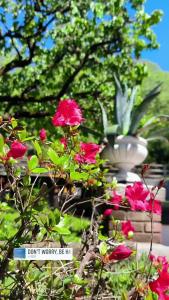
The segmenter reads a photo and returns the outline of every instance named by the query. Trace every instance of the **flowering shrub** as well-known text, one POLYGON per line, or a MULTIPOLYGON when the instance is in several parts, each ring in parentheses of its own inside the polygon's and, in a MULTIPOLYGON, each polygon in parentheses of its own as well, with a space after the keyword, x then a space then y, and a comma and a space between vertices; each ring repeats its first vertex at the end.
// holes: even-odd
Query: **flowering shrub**
MULTIPOLYGON (((144 186, 142 182, 136 182, 132 185, 127 185, 125 189, 125 195, 124 197, 116 192, 117 191, 113 190, 113 196, 110 198, 109 202, 112 206, 115 209, 119 209, 119 207, 126 209, 128 208, 129 209, 133 211, 138 211, 151 212, 156 214, 161 215, 161 205, 159 201, 154 198, 154 194, 145 187, 144 186)), ((157 186, 157 193, 159 189, 157 186)), ((113 212, 113 208, 112 211, 110 212, 113 212)))
POLYGON ((108 297, 118 296, 124 299, 168 299, 169 280, 168 265, 166 258, 156 257, 151 253, 152 239, 150 243, 150 254, 143 266, 139 266, 135 256, 136 252, 128 240, 133 237, 135 229, 131 221, 124 221, 112 220, 113 230, 110 236, 104 233, 104 222, 112 214, 114 209, 121 209, 145 211, 149 214, 151 221, 153 221, 153 213, 160 214, 161 210, 160 204, 155 198, 160 186, 149 191, 140 181, 126 187, 124 196, 118 193, 116 189, 116 182, 108 183, 105 176, 106 172, 102 167, 103 161, 99 159, 100 146, 93 143, 83 143, 77 128, 84 120, 80 109, 75 100, 67 99, 61 101, 52 120, 53 126, 62 126, 63 134, 60 140, 49 141, 45 130, 43 127, 36 139, 28 135, 25 128, 18 125, 16 120, 12 118, 8 121, 1 120, 0 128, 1 132, 0 139, 0 161, 5 177, 1 180, 0 195, 1 224, 0 233, 0 293, 1 299, 83 299, 89 295, 89 299, 102 299, 104 294, 108 297), (52 243, 59 247, 68 247, 72 241, 80 241, 76 254, 72 262, 43 262, 39 264, 34 261, 27 261, 19 262, 13 260, 13 248, 31 244, 48 246, 52 243), (125 286, 126 290, 117 288, 116 275, 117 269, 122 276, 127 263, 128 280, 125 286), (89 202, 90 206, 88 213, 90 220, 75 217, 79 214, 81 204, 87 205, 89 202), (55 207, 48 206, 48 194, 55 189, 56 200, 55 207), (46 185, 50 178, 50 186, 46 185), (80 186, 81 193, 77 194, 80 186))

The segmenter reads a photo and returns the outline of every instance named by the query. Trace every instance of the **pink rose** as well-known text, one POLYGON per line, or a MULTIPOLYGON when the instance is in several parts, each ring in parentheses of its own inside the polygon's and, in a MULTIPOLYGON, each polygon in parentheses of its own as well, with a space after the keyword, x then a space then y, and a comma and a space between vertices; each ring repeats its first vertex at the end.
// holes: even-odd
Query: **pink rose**
POLYGON ((67 99, 60 101, 58 107, 54 116, 52 120, 53 125, 56 126, 76 126, 81 124, 83 120, 82 113, 78 105, 75 100, 71 99, 67 99))
POLYGON ((91 164, 97 163, 96 162, 96 155, 99 151, 100 150, 100 146, 96 144, 92 143, 85 143, 81 142, 80 145, 80 153, 75 155, 75 159, 78 163, 91 164))
POLYGON ((39 136, 41 141, 45 141, 47 137, 46 130, 43 128, 42 128, 39 133, 39 136))
POLYGON ((118 209, 120 204, 121 204, 122 200, 122 196, 115 191, 113 191, 113 196, 109 201, 112 205, 113 203, 113 207, 116 211, 118 209))
POLYGON ((119 245, 119 247, 118 245, 109 256, 109 260, 122 260, 128 258, 133 252, 132 250, 124 245, 119 245))
POLYGON ((20 142, 16 140, 12 142, 11 147, 8 153, 7 152, 7 157, 9 158, 11 157, 15 159, 20 158, 22 158, 26 152, 27 151, 27 147, 20 142))
POLYGON ((167 271, 169 266, 169 264, 166 257, 164 256, 156 256, 151 253, 149 257, 150 261, 152 261, 154 267, 157 267, 158 270, 162 270, 167 271))
POLYGON ((113 211, 112 209, 106 209, 103 214, 106 218, 107 217, 111 215, 113 211))
POLYGON ((165 299, 169 299, 169 295, 165 293, 167 293, 169 289, 169 273, 164 269, 159 273, 159 277, 155 280, 149 283, 149 286, 151 290, 152 291, 159 295, 158 299, 165 300, 165 299))
POLYGON ((162 211, 161 205, 160 201, 153 199, 155 200, 151 199, 150 199, 147 204, 147 211, 152 212, 156 214, 161 215, 162 211))
POLYGON ((131 207, 131 210, 147 211, 147 196, 150 194, 148 190, 144 188, 143 183, 139 182, 136 182, 132 185, 128 185, 125 190, 125 195, 131 207))

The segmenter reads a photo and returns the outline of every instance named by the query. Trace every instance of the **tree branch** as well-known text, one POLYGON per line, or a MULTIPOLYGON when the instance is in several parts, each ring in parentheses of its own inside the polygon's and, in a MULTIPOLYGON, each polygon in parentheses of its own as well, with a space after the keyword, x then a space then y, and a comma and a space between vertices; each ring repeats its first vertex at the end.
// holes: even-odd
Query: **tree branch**
POLYGON ((76 273, 77 276, 82 277, 83 273, 84 270, 87 264, 92 260, 96 258, 96 253, 93 251, 95 250, 93 246, 91 246, 87 252, 82 260, 79 268, 76 273))
POLYGON ((36 47, 36 43, 34 42, 32 46, 28 45, 29 49, 29 57, 24 59, 19 56, 19 58, 16 58, 10 62, 0 69, 0 76, 2 76, 6 74, 8 72, 15 68, 20 68, 18 67, 22 68, 28 65, 32 62, 32 58, 33 58, 36 47))

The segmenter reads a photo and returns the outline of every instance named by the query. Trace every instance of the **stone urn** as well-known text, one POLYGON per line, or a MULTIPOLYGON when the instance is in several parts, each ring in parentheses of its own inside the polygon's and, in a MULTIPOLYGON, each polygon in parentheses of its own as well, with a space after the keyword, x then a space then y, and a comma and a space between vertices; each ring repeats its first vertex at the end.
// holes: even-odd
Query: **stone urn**
POLYGON ((140 137, 126 136, 120 135, 115 138, 115 142, 113 147, 109 144, 105 147, 101 155, 103 159, 108 159, 109 162, 119 169, 119 173, 118 171, 116 178, 117 176, 118 181, 125 182, 132 182, 139 181, 141 180, 139 176, 135 173, 131 171, 135 166, 140 164, 144 161, 147 156, 148 152, 147 147, 147 142, 144 138, 140 137))

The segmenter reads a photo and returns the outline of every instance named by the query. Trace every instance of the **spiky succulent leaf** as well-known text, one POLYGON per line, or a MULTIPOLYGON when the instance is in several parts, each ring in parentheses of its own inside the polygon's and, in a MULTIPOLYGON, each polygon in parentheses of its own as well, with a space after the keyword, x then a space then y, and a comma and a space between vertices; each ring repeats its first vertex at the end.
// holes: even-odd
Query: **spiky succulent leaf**
POLYGON ((131 115, 135 100, 137 91, 137 87, 134 87, 132 90, 131 95, 128 99, 127 101, 126 110, 124 113, 123 118, 122 125, 123 125, 122 129, 122 133, 125 135, 128 134, 130 126, 131 126, 131 115))
POLYGON ((116 87, 115 107, 115 112, 117 124, 119 124, 120 132, 120 133, 125 135, 128 134, 129 129, 131 124, 131 115, 133 108, 135 100, 137 90, 137 86, 133 88, 130 97, 128 88, 126 84, 125 83, 124 88, 123 90, 119 80, 117 79, 116 75, 114 75, 116 87))
POLYGON ((162 83, 161 83, 156 86, 146 95, 141 103, 133 112, 131 118, 131 124, 129 129, 129 133, 133 135, 134 134, 136 133, 139 126, 140 121, 146 113, 149 106, 155 98, 159 95, 161 91, 161 87, 162 83))
POLYGON ((98 102, 100 106, 102 114, 102 120, 103 128, 104 136, 106 136, 106 134, 108 127, 108 122, 107 113, 105 109, 104 108, 103 104, 98 100, 98 102))
POLYGON ((169 143, 169 141, 166 137, 162 136, 161 136, 156 135, 152 136, 148 138, 145 139, 149 142, 155 140, 161 140, 167 143, 169 143))
POLYGON ((114 75, 116 87, 115 105, 115 113, 116 123, 118 124, 122 132, 123 128, 123 122, 125 113, 127 108, 127 105, 128 91, 126 86, 124 92, 123 90, 119 80, 117 78, 115 74, 114 75))
MULTIPOLYGON (((148 120, 142 127, 137 130, 137 133, 140 134, 151 131, 152 132, 153 130, 153 136, 159 136, 163 137, 163 135, 168 133, 168 129, 167 127, 163 128, 158 128, 158 131, 157 128, 157 124, 158 126, 161 122, 162 121, 168 121, 169 119, 169 115, 157 115, 148 120)), ((154 137, 153 139, 155 139, 154 137)), ((150 137, 151 139, 151 136, 150 137)))

